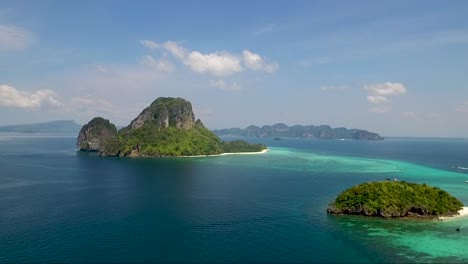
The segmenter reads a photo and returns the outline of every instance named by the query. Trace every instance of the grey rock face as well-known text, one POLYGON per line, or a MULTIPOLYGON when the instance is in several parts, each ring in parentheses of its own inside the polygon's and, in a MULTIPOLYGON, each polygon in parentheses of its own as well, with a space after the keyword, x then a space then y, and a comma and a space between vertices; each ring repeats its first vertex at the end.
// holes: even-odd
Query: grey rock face
POLYGON ((99 117, 95 117, 87 124, 83 126, 79 133, 76 144, 79 149, 85 151, 101 151, 104 143, 117 135, 117 130, 114 124, 110 123, 109 120, 99 117))
POLYGON ((195 119, 191 103, 181 98, 166 98, 162 97, 157 99, 148 107, 143 110, 130 124, 126 129, 129 130, 134 130, 139 128, 149 122, 155 123, 158 128, 166 128, 170 126, 179 129, 187 130, 195 127, 195 119))

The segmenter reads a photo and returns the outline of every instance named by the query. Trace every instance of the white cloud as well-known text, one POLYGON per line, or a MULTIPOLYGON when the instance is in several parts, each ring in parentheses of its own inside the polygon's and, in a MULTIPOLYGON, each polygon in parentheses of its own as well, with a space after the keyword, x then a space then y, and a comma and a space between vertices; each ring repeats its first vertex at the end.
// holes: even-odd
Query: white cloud
POLYGON ((141 63, 145 65, 155 69, 159 71, 166 72, 172 72, 174 69, 174 65, 169 61, 165 59, 157 60, 155 59, 151 56, 147 55, 142 59, 141 63))
POLYGON ((183 63, 191 68, 194 72, 203 73, 208 73, 212 74, 216 76, 225 76, 230 75, 237 72, 241 72, 243 69, 238 58, 226 52, 219 52, 207 54, 203 54, 197 51, 193 51, 184 59, 183 63))
POLYGON ((28 47, 34 42, 35 38, 33 34, 25 29, 18 27, 6 25, 0 25, 0 49, 9 50, 22 50, 28 47))
POLYGON ((176 42, 172 41, 167 41, 163 43, 160 44, 149 40, 141 40, 140 43, 145 47, 151 50, 154 49, 158 48, 163 49, 169 52, 174 56, 182 61, 186 58, 189 53, 189 51, 184 48, 176 42))
POLYGON ((1 106, 21 108, 32 109, 36 109, 40 108, 43 104, 47 104, 55 107, 63 105, 58 101, 56 93, 51 90, 39 90, 32 93, 24 91, 20 91, 11 86, 5 85, 0 85, 0 104, 1 106))
MULTIPOLYGON (((370 93, 367 97, 368 101, 373 104, 386 104, 391 102, 387 97, 390 96, 396 96, 401 95, 406 93, 406 88, 401 83, 397 83, 385 82, 386 83, 364 85, 364 89, 370 93)), ((382 113, 389 112, 392 108, 384 106, 386 107, 377 107, 368 109, 371 112, 378 113, 382 113)))
POLYGON ((339 85, 337 86, 331 85, 329 86, 320 86, 320 90, 325 91, 340 91, 345 90, 349 88, 349 86, 345 85, 339 85))
POLYGON ((172 41, 168 41, 159 46, 161 46, 168 51, 177 58, 183 61, 189 52, 189 51, 184 48, 177 43, 177 42, 172 41))
POLYGON ((145 47, 149 49, 155 49, 159 47, 160 46, 156 43, 152 41, 148 40, 140 40, 140 43, 145 47))
POLYGON ((388 103, 389 101, 386 97, 382 96, 367 96, 367 100, 372 103, 375 104, 388 103))
POLYGON ((232 84, 227 84, 224 80, 220 80, 214 81, 212 80, 210 83, 211 86, 217 88, 221 90, 230 91, 237 91, 241 89, 241 88, 236 82, 230 83, 232 84))
POLYGON ((274 62, 272 63, 268 63, 258 54, 253 53, 248 50, 244 50, 243 53, 243 57, 244 63, 246 67, 252 70, 259 71, 264 71, 270 73, 274 72, 275 71, 279 68, 278 64, 274 62))
POLYGON ((205 73, 217 76, 227 76, 244 71, 243 63, 249 70, 262 71, 270 73, 275 71, 280 67, 276 62, 268 63, 258 54, 253 53, 245 49, 242 56, 235 55, 225 51, 218 51, 211 53, 203 53, 199 51, 192 51, 182 47, 179 43, 172 41, 167 41, 161 44, 147 40, 143 40, 139 43, 150 49, 160 48, 168 52, 185 65, 195 72, 204 74, 205 73))
POLYGON ((372 84, 366 85, 365 84, 364 89, 375 95, 388 96, 398 95, 407 93, 406 92, 406 88, 401 83, 397 83, 385 82, 386 83, 376 84, 372 84))

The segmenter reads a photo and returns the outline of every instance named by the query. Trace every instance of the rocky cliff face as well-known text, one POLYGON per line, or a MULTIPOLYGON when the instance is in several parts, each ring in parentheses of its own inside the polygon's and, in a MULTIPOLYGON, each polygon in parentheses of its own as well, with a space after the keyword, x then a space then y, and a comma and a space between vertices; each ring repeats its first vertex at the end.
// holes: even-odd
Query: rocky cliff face
POLYGON ((383 139, 379 134, 371 132, 364 130, 357 129, 353 129, 349 132, 351 132, 351 137, 352 139, 365 140, 383 140, 383 139))
POLYGON ((195 127, 195 119, 191 103, 181 98, 166 98, 162 97, 157 99, 148 107, 143 110, 125 129, 127 131, 135 130, 141 127, 146 123, 151 123, 156 124, 157 127, 162 128, 166 128, 170 126, 179 129, 187 130, 195 127))
POLYGON ((117 130, 114 124, 110 123, 109 120, 99 117, 95 117, 87 124, 83 126, 79 133, 77 140, 77 146, 80 150, 87 151, 101 151, 105 143, 117 135, 117 130))

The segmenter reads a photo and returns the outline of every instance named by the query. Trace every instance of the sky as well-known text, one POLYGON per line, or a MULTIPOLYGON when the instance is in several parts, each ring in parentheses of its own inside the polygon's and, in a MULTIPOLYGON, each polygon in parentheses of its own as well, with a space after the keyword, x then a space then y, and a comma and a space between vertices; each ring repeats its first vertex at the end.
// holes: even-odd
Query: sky
POLYGON ((468 137, 468 5, 468 1, 298 1, 159 1, 79 0, 42 1, 1 0, 0 5, 0 125, 32 123, 66 119, 83 125, 97 115, 106 118, 117 125, 126 125, 157 97, 183 97, 191 102, 196 116, 210 129, 270 125, 281 122, 290 125, 329 125, 333 127, 362 128, 387 136, 442 137, 468 137))

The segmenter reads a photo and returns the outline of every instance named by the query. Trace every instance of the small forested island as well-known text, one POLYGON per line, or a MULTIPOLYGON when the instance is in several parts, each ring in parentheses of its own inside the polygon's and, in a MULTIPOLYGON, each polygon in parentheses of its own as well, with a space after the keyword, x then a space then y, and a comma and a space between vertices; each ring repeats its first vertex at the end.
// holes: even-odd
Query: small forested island
POLYGON ((448 216, 458 215, 459 210, 463 208, 463 203, 442 189, 424 184, 410 183, 402 181, 383 181, 381 182, 375 182, 363 183, 352 187, 339 194, 334 202, 332 202, 327 210, 328 214, 362 215, 366 216, 388 218, 407 218, 430 219, 448 216))
POLYGON ((213 132, 220 136, 246 136, 250 137, 273 138, 287 137, 304 138, 331 139, 344 139, 367 140, 383 140, 383 137, 376 133, 360 129, 347 129, 343 127, 335 128, 325 125, 316 126, 312 125, 304 126, 300 125, 288 126, 282 123, 280 123, 273 125, 265 125, 261 127, 252 125, 244 129, 238 128, 234 128, 215 130, 213 132))
POLYGON ((93 118, 90 122, 82 127, 77 139, 77 147, 82 151, 97 151, 101 156, 142 157, 149 157, 215 155, 224 153, 257 152, 266 150, 266 146, 261 144, 253 144, 240 140, 229 142, 222 141, 216 134, 204 127, 203 123, 199 119, 195 121, 191 103, 182 98, 170 98, 160 97, 144 110, 127 126, 117 131, 115 125, 100 117, 93 118))

